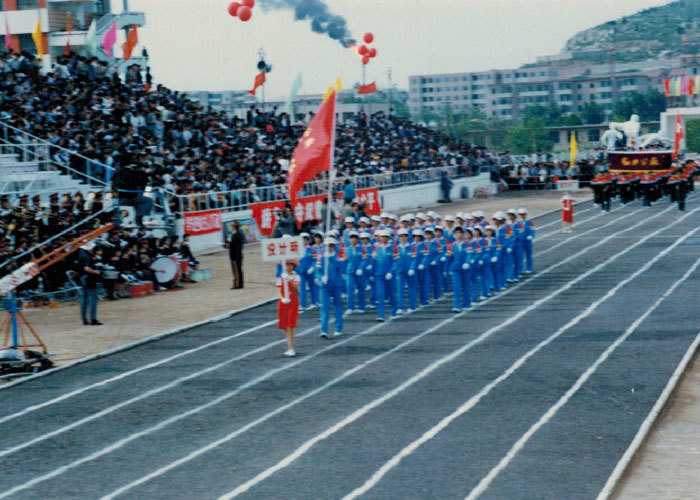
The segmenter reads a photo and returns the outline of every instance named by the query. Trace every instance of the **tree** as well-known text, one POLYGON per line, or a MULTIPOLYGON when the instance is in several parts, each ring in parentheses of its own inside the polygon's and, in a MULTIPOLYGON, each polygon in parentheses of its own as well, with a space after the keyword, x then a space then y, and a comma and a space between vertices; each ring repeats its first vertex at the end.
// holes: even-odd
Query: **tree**
POLYGON ((505 140, 505 145, 508 150, 515 154, 525 154, 540 151, 550 152, 554 144, 545 128, 546 122, 543 117, 536 117, 525 121, 509 130, 505 140))
POLYGON ((685 124, 685 129, 686 147, 687 151, 695 153, 700 152, 700 119, 693 119, 691 120, 687 120, 685 124))
POLYGON ((583 106, 581 113, 581 117, 585 123, 590 124, 599 124, 605 122, 605 114, 603 108, 598 103, 594 102, 586 102, 583 106))
POLYGON ((656 89, 652 89, 643 94, 636 92, 626 97, 615 102, 613 106, 613 116, 615 121, 627 121, 632 114, 638 114, 641 121, 654 121, 659 119, 660 113, 666 110, 666 100, 664 95, 656 89))

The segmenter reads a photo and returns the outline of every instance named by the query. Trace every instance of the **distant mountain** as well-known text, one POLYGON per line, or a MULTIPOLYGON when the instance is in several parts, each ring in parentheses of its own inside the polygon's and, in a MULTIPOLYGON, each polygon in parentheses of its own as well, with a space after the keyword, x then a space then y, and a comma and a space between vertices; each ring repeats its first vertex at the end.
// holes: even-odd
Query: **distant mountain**
POLYGON ((663 6, 646 9, 633 15, 614 20, 580 32, 567 41, 562 53, 569 55, 568 62, 581 61, 603 63, 609 58, 609 51, 614 50, 616 62, 633 62, 653 59, 678 57, 683 54, 700 54, 700 0, 680 0, 663 6))

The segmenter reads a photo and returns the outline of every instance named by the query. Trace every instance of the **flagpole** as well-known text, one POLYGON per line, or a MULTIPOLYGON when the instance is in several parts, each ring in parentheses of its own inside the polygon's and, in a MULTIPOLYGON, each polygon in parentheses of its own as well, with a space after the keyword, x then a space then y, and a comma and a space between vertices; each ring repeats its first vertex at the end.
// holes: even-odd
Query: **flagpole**
MULTIPOLYGON (((328 174, 328 192, 325 235, 327 239, 330 229, 332 207, 331 203, 332 199, 333 182, 335 177, 334 162, 335 139, 336 131, 336 108, 334 104, 333 108, 332 123, 331 145, 330 152, 330 166, 328 174)), ((326 242, 325 246, 324 265, 324 275, 327 281, 329 264, 328 245, 326 242)), ((335 100, 337 96, 333 95, 335 100)))

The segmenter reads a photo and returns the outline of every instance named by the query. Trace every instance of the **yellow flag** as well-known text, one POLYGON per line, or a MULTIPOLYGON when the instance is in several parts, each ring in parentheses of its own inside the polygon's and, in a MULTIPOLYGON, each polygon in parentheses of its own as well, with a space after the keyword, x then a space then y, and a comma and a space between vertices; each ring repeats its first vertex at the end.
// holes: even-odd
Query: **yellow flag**
POLYGON ((570 145, 570 162, 569 169, 572 169, 574 167, 576 160, 576 156, 578 148, 575 134, 572 130, 571 134, 570 145))
POLYGON ((337 95, 342 89, 342 82, 341 77, 338 77, 334 83, 327 90, 324 94, 323 99, 324 103, 326 101, 333 91, 335 91, 337 95))
POLYGON ((34 32, 32 33, 32 37, 37 50, 37 52, 39 59, 43 59, 43 37, 41 27, 40 20, 41 19, 37 18, 36 26, 34 32))

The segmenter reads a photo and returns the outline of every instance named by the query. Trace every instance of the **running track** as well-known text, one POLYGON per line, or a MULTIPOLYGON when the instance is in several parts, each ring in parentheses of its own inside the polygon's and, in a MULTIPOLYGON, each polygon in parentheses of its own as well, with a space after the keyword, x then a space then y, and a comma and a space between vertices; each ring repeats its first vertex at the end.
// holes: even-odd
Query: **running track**
POLYGON ((499 295, 457 316, 450 312, 451 302, 446 299, 385 324, 374 323, 372 314, 347 316, 344 336, 329 341, 319 340, 317 311, 303 313, 297 335, 298 358, 283 359, 284 344, 274 324, 275 306, 270 304, 118 353, 0 389, 0 498, 249 499, 596 499, 700 330, 695 300, 700 293, 700 209, 693 199, 684 214, 665 202, 646 209, 636 202, 605 215, 589 204, 579 205, 574 235, 559 234, 558 213, 537 218, 536 272, 499 295))

